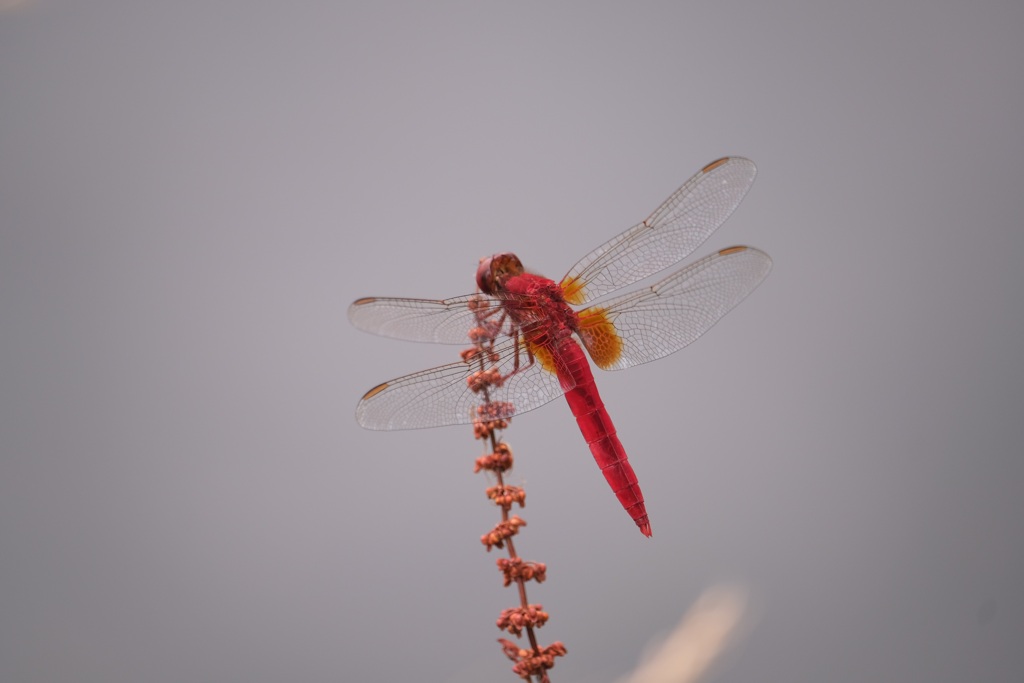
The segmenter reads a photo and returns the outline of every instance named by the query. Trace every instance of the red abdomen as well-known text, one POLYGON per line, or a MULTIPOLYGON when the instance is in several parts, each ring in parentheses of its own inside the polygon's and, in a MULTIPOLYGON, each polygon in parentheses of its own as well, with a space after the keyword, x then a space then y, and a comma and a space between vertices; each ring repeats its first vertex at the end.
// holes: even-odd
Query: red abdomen
POLYGON ((601 400, 587 359, 578 345, 570 338, 565 338, 558 346, 558 353, 564 363, 562 367, 572 375, 576 386, 564 395, 597 463, 616 496, 645 536, 652 536, 650 524, 637 478, 630 464, 626 453, 616 434, 615 428, 601 400))

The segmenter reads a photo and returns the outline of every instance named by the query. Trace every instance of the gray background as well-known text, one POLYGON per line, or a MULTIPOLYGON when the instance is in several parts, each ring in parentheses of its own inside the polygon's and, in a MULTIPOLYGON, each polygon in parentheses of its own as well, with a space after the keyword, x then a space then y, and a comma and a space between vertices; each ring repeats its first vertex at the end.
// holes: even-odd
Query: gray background
POLYGON ((529 591, 553 616, 539 636, 568 644, 554 681, 612 681, 630 671, 648 643, 666 632, 705 588, 728 579, 749 589, 757 614, 716 675, 728 681, 1018 681, 1024 662, 1024 403, 1022 234, 1024 6, 1018 2, 408 3, 34 1, 0 12, 0 680, 7 682, 512 681, 492 621, 515 600, 477 540, 496 518, 471 467, 480 450, 465 427, 388 434, 360 431, 352 416, 357 397, 376 382, 454 359, 457 349, 374 339, 347 325, 346 305, 361 295, 453 296, 471 291, 478 257, 513 249, 533 268, 556 279, 585 252, 639 220, 703 164, 728 153, 752 157, 761 174, 738 212, 695 256, 741 242, 771 253, 776 268, 759 290, 695 345, 658 363, 597 379, 645 489, 655 537, 645 541, 611 496, 561 400, 516 420, 507 436, 519 459, 511 479, 529 491, 521 553, 549 564, 549 581, 529 591))

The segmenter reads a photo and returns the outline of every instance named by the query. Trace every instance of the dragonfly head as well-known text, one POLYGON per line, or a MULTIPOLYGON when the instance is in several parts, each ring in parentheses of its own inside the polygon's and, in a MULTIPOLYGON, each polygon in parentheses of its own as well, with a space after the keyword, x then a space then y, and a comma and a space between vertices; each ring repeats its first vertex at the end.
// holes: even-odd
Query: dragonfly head
POLYGON ((503 253, 480 259, 477 274, 477 284, 480 290, 486 294, 494 294, 504 288, 506 282, 509 278, 524 273, 524 268, 518 257, 511 253, 503 253))

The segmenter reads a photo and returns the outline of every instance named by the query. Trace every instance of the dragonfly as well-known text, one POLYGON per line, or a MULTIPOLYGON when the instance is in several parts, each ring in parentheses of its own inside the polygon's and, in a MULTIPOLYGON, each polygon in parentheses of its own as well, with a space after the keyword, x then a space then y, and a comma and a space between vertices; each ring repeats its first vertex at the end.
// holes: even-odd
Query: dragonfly
POLYGON ((500 420, 529 411, 564 395, 592 454, 617 499, 645 536, 651 537, 651 525, 638 480, 600 396, 584 348, 593 364, 604 370, 620 370, 663 358, 696 340, 757 287, 769 273, 773 262, 766 253, 750 246, 734 246, 716 251, 644 288, 616 293, 683 261, 730 216, 750 189, 757 171, 753 162, 742 157, 726 157, 709 163, 673 193, 649 217, 584 255, 558 283, 525 269, 517 255, 501 253, 479 260, 476 293, 441 300, 433 299, 367 297, 354 301, 347 314, 357 329, 396 339, 467 345, 471 329, 478 336, 482 319, 491 344, 488 356, 501 379, 482 393, 473 381, 478 368, 470 358, 411 374, 376 385, 362 396, 355 413, 360 426, 380 431, 472 423, 483 413, 500 420))

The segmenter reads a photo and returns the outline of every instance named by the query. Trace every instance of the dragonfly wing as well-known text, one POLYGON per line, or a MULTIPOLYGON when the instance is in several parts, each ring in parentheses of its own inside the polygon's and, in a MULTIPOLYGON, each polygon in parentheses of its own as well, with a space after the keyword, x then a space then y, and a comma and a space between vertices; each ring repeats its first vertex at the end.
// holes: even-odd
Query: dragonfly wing
POLYGON ((654 285, 580 311, 580 336, 597 365, 607 370, 617 370, 645 363, 669 355, 696 340, 759 285, 768 274, 772 265, 770 257, 759 249, 738 246, 727 248, 708 256, 676 272, 654 285))
MULTIPOLYGON (((396 430, 471 423, 478 413, 477 409, 485 404, 484 396, 469 389, 469 378, 481 369, 479 362, 472 359, 411 374, 382 384, 368 391, 359 402, 356 412, 357 421, 365 428, 380 430, 396 430)), ((526 357, 523 344, 508 338, 493 348, 499 359, 495 365, 505 380, 502 385, 489 387, 489 401, 498 411, 496 417, 510 417, 536 408, 562 395, 572 387, 571 381, 562 384, 555 374, 545 370, 540 362, 530 362, 526 357), (515 367, 517 353, 520 357, 520 368, 515 367)))
MULTIPOLYGON (((469 345, 470 341, 469 331, 480 325, 481 305, 486 310, 483 315, 489 320, 501 319, 501 306, 497 299, 479 294, 473 294, 442 300, 399 298, 361 298, 352 303, 348 310, 348 316, 352 324, 361 330, 382 336, 406 340, 469 345)), ((502 330, 492 330, 495 335, 501 334, 502 330)))
POLYGON ((708 164, 674 193, 644 221, 602 245, 585 256, 570 270, 561 283, 569 303, 583 304, 670 267, 685 258, 702 243, 731 215, 751 186, 756 174, 754 162, 740 157, 728 157, 708 164))

